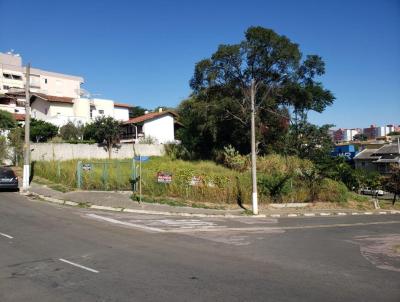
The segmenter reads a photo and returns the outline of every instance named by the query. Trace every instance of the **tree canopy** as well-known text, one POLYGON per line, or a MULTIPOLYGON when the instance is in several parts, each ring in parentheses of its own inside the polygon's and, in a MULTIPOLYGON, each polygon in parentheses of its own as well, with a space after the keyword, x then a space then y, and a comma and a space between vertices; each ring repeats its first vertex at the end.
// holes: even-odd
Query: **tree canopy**
POLYGON ((146 109, 139 106, 137 106, 129 108, 129 118, 132 118, 146 114, 145 113, 146 109))
POLYGON ((86 126, 85 129, 85 135, 86 135, 85 139, 94 139, 97 143, 106 145, 105 147, 109 153, 109 158, 111 158, 112 151, 112 147, 116 145, 119 141, 120 135, 120 123, 112 117, 107 117, 103 116, 101 117, 97 117, 93 123, 86 126))
POLYGON ((13 128, 16 126, 16 122, 14 117, 10 112, 2 110, 0 110, 0 130, 4 130, 13 128))
POLYGON ((45 142, 54 137, 58 134, 58 127, 50 123, 41 120, 33 119, 32 119, 30 123, 30 137, 31 141, 36 142, 45 142))
POLYGON ((320 112, 333 103, 334 97, 330 91, 325 89, 317 79, 325 73, 325 66, 322 58, 316 55, 309 55, 303 58, 298 45, 282 35, 276 33, 270 29, 259 27, 250 27, 245 34, 245 38, 241 43, 230 45, 220 45, 215 53, 209 58, 202 60, 195 65, 194 75, 190 82, 194 94, 188 99, 181 103, 178 109, 181 120, 185 127, 179 132, 179 137, 186 146, 192 149, 201 157, 209 157, 216 150, 220 150, 226 145, 230 144, 242 153, 248 153, 250 149, 250 104, 251 84, 255 84, 256 118, 258 149, 261 154, 281 148, 283 136, 288 132, 291 121, 296 123, 305 122, 309 110, 320 112))

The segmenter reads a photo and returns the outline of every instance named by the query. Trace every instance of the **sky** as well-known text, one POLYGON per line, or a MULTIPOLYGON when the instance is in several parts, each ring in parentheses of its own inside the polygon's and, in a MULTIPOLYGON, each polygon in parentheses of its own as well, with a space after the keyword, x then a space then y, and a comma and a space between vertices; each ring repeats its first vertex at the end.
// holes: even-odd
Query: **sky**
POLYGON ((193 74, 195 63, 210 56, 220 44, 233 44, 241 41, 247 28, 251 26, 261 26, 269 28, 299 44, 303 54, 319 54, 326 62, 326 74, 320 80, 336 97, 335 103, 321 114, 310 113, 310 121, 317 124, 333 124, 337 127, 366 127, 372 124, 400 124, 400 0, 353 1, 337 0, 326 1, 294 0, 270 1, 266 0, 226 1, 153 0, 139 1, 106 0, 88 1, 40 1, 0 0, 0 52, 6 52, 12 49, 23 57, 24 64, 30 62, 33 67, 68 74, 83 76, 85 80, 84 88, 96 97, 105 98, 151 109, 161 106, 175 107, 191 93, 189 82, 193 74))

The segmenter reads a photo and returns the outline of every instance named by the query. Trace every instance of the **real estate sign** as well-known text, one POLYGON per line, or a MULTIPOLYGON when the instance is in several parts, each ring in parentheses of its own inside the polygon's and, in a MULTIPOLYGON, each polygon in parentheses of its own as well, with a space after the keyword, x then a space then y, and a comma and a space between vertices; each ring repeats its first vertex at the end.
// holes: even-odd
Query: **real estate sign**
POLYGON ((157 175, 157 182, 160 183, 171 183, 172 181, 172 174, 168 172, 158 172, 157 175))

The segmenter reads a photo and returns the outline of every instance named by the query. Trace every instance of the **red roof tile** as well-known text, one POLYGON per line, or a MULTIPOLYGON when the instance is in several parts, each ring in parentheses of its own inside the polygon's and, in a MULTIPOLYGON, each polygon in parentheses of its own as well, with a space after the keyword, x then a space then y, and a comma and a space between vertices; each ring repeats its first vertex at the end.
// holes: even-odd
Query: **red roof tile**
POLYGON ((114 107, 130 108, 134 107, 133 106, 128 104, 118 103, 114 103, 114 107))
POLYGON ((65 103, 73 104, 73 98, 68 97, 64 97, 48 95, 40 93, 34 93, 32 94, 50 102, 65 103))
POLYGON ((128 124, 135 124, 139 123, 159 117, 164 115, 171 114, 175 116, 176 118, 177 114, 175 112, 171 111, 164 111, 160 112, 154 112, 150 113, 140 116, 130 119, 127 121, 123 123, 128 124))

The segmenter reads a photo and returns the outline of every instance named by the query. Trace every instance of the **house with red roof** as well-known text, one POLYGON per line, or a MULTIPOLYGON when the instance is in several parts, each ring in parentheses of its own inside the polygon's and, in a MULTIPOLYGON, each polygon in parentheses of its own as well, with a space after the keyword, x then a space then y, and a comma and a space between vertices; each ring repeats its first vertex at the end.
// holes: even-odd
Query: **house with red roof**
POLYGON ((156 143, 163 144, 176 142, 175 137, 175 132, 177 128, 182 126, 177 120, 177 115, 174 111, 168 110, 164 111, 161 107, 157 112, 152 112, 130 119, 122 124, 121 142, 132 142, 136 143, 142 141, 146 141, 150 143, 156 143))

